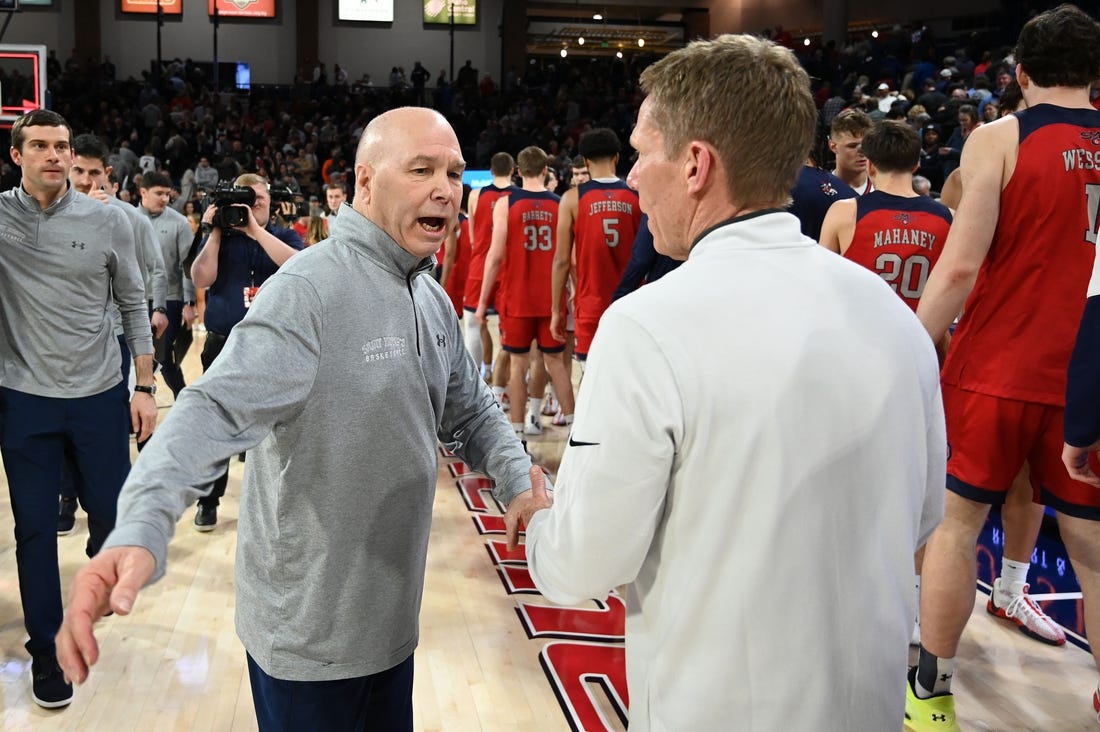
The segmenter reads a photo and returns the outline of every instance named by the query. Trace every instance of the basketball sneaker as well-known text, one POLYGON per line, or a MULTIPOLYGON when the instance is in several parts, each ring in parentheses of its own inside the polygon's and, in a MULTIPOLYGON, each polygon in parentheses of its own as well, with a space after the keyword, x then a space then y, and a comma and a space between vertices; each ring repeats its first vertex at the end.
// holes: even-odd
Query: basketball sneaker
POLYGON ((961 727, 957 724, 954 695, 948 693, 935 695, 926 699, 917 698, 913 689, 915 681, 916 667, 912 667, 909 672, 906 687, 905 728, 914 732, 961 732, 961 727))
POLYGON ((552 420, 552 424, 555 426, 566 426, 570 424, 565 415, 559 408, 552 420))
POLYGON ((1002 584, 1002 577, 994 580, 993 590, 987 603, 987 611, 994 616, 1013 621, 1025 635, 1051 645, 1062 646, 1066 640, 1064 632, 1061 627, 1046 615, 1043 611, 1030 597, 1028 593, 1029 585, 1024 584, 1020 594, 1009 593, 1002 584), (1001 608, 996 603, 998 598, 1004 603, 1001 608))
POLYGON ((1095 690, 1092 699, 1094 711, 1096 712, 1098 722, 1100 722, 1100 694, 1095 690))
POLYGON ((524 433, 528 435, 539 435, 543 434, 543 428, 539 414, 535 413, 528 413, 524 426, 524 433))
POLYGON ((61 496, 59 503, 59 513, 57 535, 64 536, 71 534, 74 530, 75 526, 75 514, 77 506, 77 502, 75 498, 61 496))
POLYGON ((554 416, 559 410, 559 405, 552 391, 550 392, 543 401, 541 413, 545 416, 554 416))
POLYGON ((41 707, 49 709, 61 708, 70 704, 73 697, 73 685, 65 681, 64 674, 58 663, 55 653, 49 652, 33 656, 31 669, 32 685, 32 699, 41 707))
POLYGON ((194 519, 194 526, 197 531, 206 533, 214 530, 217 523, 217 505, 207 505, 199 503, 194 519))
POLYGON ((510 400, 506 391, 500 395, 499 401, 502 411, 506 412, 510 412, 510 400))

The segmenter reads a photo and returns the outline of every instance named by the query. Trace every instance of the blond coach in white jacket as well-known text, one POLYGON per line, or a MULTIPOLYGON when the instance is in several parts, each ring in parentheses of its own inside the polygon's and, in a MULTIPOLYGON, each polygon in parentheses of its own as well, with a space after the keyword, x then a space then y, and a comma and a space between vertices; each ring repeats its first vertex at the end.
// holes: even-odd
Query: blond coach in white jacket
POLYGON ((590 357, 571 435, 558 478, 555 504, 529 491, 514 503, 508 520, 527 519, 527 558, 539 590, 554 602, 573 603, 627 584, 627 658, 631 731, 658 730, 898 730, 902 725, 907 644, 916 607, 912 583, 913 554, 942 516, 946 443, 935 352, 916 318, 879 277, 825 251, 800 234, 798 219, 780 209, 810 143, 815 115, 806 77, 789 51, 749 36, 726 36, 670 54, 641 77, 648 93, 631 140, 640 155, 628 181, 638 189, 660 252, 688 259, 677 271, 614 304, 603 317, 590 357))

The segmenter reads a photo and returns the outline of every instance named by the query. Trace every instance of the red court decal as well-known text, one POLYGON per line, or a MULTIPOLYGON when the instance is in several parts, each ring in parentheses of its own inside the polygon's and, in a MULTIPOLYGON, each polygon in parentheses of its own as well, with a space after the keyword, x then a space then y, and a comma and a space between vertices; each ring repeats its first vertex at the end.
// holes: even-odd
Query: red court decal
POLYGON ((508 594, 538 594, 538 591, 526 567, 511 565, 498 565, 498 571, 508 594))
MULTIPOLYGON (((502 516, 483 514, 476 514, 471 517, 479 533, 483 535, 492 534, 504 534, 506 530, 505 522, 502 516)), ((519 534, 523 535, 522 530, 519 534)))
MULTIPOLYGON (((628 703, 624 649, 625 605, 619 594, 611 593, 604 601, 595 601, 596 607, 563 607, 516 600, 516 612, 530 639, 558 638, 567 640, 547 643, 539 654, 539 660, 569 725, 574 732, 607 732, 627 725, 628 703), (608 719, 607 708, 612 711, 617 720, 608 719)), ((504 507, 491 496, 491 480, 473 471, 458 460, 447 465, 480 536, 505 534, 504 507)), ((539 595, 528 569, 525 546, 509 551, 504 541, 489 538, 484 545, 508 595, 539 595)))
POLYGON ((604 602, 596 601, 597 609, 564 607, 543 605, 521 601, 517 601, 517 612, 529 638, 545 637, 582 640, 596 642, 620 643, 624 641, 625 625, 625 605, 620 597, 613 593, 604 602))
POLYGON ((603 688, 621 722, 625 725, 627 721, 628 698, 625 667, 625 648, 621 646, 557 641, 548 643, 539 655, 540 661, 574 732, 611 729, 611 725, 591 693, 588 682, 596 682, 603 688))
POLYGON ((470 474, 459 478, 456 483, 467 507, 471 512, 484 513, 489 512, 489 502, 491 501, 501 515, 505 509, 492 498, 492 482, 488 479, 474 474, 470 474))
POLYGON ((526 558, 525 547, 522 543, 514 550, 507 550, 507 542, 501 541, 491 540, 487 542, 487 547, 494 564, 515 563, 526 564, 526 558))

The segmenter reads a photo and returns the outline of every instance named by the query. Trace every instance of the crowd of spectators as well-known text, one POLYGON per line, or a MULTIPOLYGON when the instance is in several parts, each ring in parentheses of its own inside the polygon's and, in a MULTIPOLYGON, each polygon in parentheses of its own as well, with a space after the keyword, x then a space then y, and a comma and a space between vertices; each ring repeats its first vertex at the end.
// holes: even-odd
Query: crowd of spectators
MULTIPOLYGON (((655 57, 644 53, 622 59, 585 57, 531 58, 523 69, 509 68, 498 82, 466 62, 451 82, 445 69, 433 76, 418 60, 408 80, 402 66, 394 66, 388 84, 376 86, 367 75, 353 82, 338 63, 330 80, 324 62, 300 71, 292 83, 215 91, 204 66, 178 58, 164 65, 161 74, 118 80, 109 58, 81 63, 74 55, 62 66, 51 52, 48 68, 52 106, 70 121, 77 133, 90 132, 102 137, 112 149, 110 162, 121 185, 119 196, 136 202, 142 174, 155 169, 169 174, 175 185, 173 206, 184 213, 201 210, 203 195, 219 180, 230 180, 243 172, 255 172, 322 208, 326 184, 342 184, 351 196, 350 168, 358 136, 369 121, 385 110, 404 105, 433 106, 445 114, 455 128, 470 168, 486 168, 494 152, 517 152, 532 143, 545 149, 563 190, 567 185, 579 135, 594 127, 609 127, 627 141, 641 101, 637 76, 655 57)), ((920 130, 933 129, 944 148, 958 125, 960 106, 971 105, 982 119, 1012 77, 1014 65, 1010 50, 978 35, 948 43, 938 41, 924 24, 917 22, 879 35, 854 35, 846 45, 804 43, 779 27, 764 33, 793 47, 812 77, 821 120, 816 160, 828 168, 827 129, 839 110, 855 105, 877 118, 907 119, 920 130)), ((16 185, 20 175, 7 161, 0 170, 0 190, 16 185)), ((941 171, 922 172, 938 187, 941 171)), ((620 174, 630 166, 630 154, 622 155, 620 174)), ((958 154, 940 160, 948 169, 958 154)))

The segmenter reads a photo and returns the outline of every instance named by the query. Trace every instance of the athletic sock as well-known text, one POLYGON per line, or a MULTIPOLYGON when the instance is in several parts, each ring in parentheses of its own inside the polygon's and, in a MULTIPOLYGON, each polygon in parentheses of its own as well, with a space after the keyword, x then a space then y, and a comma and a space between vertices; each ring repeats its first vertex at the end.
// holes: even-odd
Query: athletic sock
POLYGON ((505 392, 505 387, 493 385, 492 388, 493 393, 496 398, 498 402, 502 400, 502 396, 505 392))
POLYGON ((511 424, 513 429, 517 435, 522 435, 524 430, 524 423, 518 423, 512 422, 511 424))
POLYGON ((482 363, 480 370, 480 375, 482 380, 486 380, 490 378, 492 373, 492 364, 486 363, 482 363))
POLYGON ((529 397, 527 407, 528 419, 538 423, 541 410, 541 399, 534 397, 529 397))
POLYGON ((468 317, 465 322, 464 343, 467 349, 475 363, 479 363, 482 359, 483 352, 480 326, 475 322, 473 317, 468 317))
POLYGON ((1027 582, 1027 577, 1030 566, 1030 562, 1019 562, 1003 557, 1002 562, 1000 589, 994 598, 994 604, 998 607, 1004 607, 1015 596, 1023 593, 1024 586, 1027 582))
POLYGON ((919 649, 917 671, 913 689, 917 698, 924 699, 936 695, 950 693, 954 670, 955 658, 940 658, 929 652, 922 644, 919 649))
POLYGON ((569 414, 567 415, 563 415, 564 424, 569 425, 573 424, 574 420, 574 414, 569 414))

